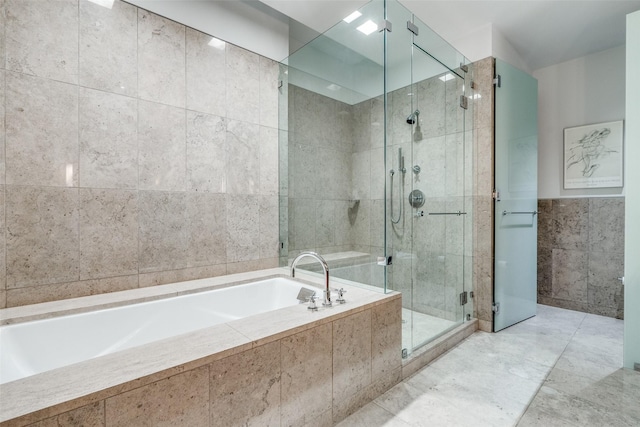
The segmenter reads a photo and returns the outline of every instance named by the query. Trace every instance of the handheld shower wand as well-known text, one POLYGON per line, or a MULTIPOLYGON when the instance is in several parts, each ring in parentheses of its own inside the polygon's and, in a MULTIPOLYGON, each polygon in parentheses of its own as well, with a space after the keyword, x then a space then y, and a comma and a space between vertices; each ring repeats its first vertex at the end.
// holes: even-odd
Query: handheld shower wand
MULTIPOLYGON (((400 196, 399 200, 400 204, 399 211, 397 220, 394 218, 393 211, 393 203, 394 199, 393 194, 393 179, 395 172, 393 169, 390 171, 391 179, 391 187, 390 202, 391 220, 393 224, 398 224, 402 217, 402 202, 404 198, 403 195, 403 180, 400 180, 399 184, 400 190, 400 196)), ((404 166, 404 157, 402 154, 402 148, 398 148, 398 169, 402 174, 403 179, 406 172, 406 168, 404 166)))

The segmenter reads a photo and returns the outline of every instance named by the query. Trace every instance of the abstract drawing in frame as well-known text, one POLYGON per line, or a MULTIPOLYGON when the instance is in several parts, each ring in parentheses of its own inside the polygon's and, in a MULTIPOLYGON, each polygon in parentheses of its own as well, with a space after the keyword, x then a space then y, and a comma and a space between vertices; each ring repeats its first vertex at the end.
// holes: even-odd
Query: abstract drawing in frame
POLYGON ((602 188, 623 187, 623 120, 569 128, 564 128, 564 189, 602 188))

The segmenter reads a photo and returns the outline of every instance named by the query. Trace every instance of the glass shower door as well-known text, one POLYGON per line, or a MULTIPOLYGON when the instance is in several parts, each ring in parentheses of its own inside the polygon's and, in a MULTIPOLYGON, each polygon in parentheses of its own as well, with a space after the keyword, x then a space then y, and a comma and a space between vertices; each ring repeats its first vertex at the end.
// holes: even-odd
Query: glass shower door
POLYGON ((452 70, 436 60, 419 46, 414 45, 412 60, 412 112, 416 118, 411 135, 411 164, 407 164, 410 185, 407 202, 412 228, 412 267, 411 308, 405 314, 412 326, 411 343, 412 348, 418 347, 442 334, 461 323, 464 317, 464 307, 459 296, 464 293, 465 273, 465 227, 468 213, 465 201, 465 111, 459 103, 464 94, 465 74, 461 69, 452 70))

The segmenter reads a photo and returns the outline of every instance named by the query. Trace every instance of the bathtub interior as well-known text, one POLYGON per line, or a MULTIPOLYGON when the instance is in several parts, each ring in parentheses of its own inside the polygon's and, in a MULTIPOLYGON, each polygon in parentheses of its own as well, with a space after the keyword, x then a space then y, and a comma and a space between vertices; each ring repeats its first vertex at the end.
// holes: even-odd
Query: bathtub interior
POLYGON ((4 326, 0 327, 0 384, 16 380, 64 366, 178 335, 262 313, 298 304, 297 295, 302 287, 318 292, 318 288, 285 278, 279 277, 205 291, 89 312, 62 316, 4 326))

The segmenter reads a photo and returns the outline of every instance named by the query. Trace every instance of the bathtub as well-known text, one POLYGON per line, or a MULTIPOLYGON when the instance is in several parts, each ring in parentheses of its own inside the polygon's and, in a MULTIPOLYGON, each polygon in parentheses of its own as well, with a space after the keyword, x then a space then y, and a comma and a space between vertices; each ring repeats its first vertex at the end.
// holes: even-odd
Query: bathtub
POLYGON ((345 287, 347 303, 311 312, 295 298, 302 287, 321 293, 324 283, 321 275, 302 271, 292 280, 287 268, 277 268, 0 310, 1 367, 0 402, 0 427, 24 426, 43 421, 57 426, 81 419, 83 424, 118 425, 159 424, 215 426, 220 425, 302 425, 330 417, 336 423, 400 381, 401 295, 395 292, 385 294, 360 287, 357 283, 331 278, 331 287, 345 287), (158 399, 167 400, 166 411, 148 410, 158 404, 158 399))
POLYGON ((250 283, 140 303, 22 323, 0 327, 0 384, 16 380, 47 371, 196 330, 258 314, 298 304, 297 296, 302 287, 316 292, 318 289, 287 278, 276 277, 250 283))

